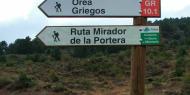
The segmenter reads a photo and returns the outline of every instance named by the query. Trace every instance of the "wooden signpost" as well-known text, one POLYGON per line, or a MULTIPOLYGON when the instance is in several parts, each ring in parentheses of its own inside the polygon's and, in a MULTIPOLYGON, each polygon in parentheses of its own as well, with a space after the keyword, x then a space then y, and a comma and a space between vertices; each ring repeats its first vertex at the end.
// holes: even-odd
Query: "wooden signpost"
MULTIPOLYGON (((144 83, 145 67, 145 62, 146 58, 145 60, 146 54, 146 46, 133 46, 132 49, 131 64, 131 92, 130 92, 131 94, 129 95, 144 95, 145 84, 144 83)), ((132 20, 134 20, 134 25, 146 25, 147 23, 147 18, 141 17, 136 17, 132 20)))
POLYGON ((82 46, 89 45, 93 46, 96 45, 133 45, 132 49, 131 62, 131 90, 130 95, 144 95, 145 84, 144 83, 145 67, 146 45, 159 45, 160 41, 159 26, 146 26, 147 22, 147 17, 161 17, 161 5, 160 0, 46 0, 41 4, 39 5, 39 9, 48 17, 134 17, 134 26, 119 26, 121 25, 115 26, 50 26, 46 27, 36 36, 47 46, 79 46, 84 45, 82 46), (104 32, 97 33, 102 30, 104 32))

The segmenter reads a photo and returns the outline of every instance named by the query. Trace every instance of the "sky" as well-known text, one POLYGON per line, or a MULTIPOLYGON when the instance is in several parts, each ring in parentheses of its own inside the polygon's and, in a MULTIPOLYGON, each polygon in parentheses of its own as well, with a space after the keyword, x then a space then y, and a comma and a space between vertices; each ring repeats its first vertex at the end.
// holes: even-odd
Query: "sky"
MULTIPOLYGON (((10 43, 14 42, 16 39, 21 38, 26 38, 24 37, 29 36, 34 39, 36 35, 46 26, 61 26, 82 25, 132 25, 133 20, 131 19, 133 18, 49 18, 44 15, 38 8, 38 6, 44 1, 42 0, 0 0, 0 41, 6 40, 9 44, 10 43)), ((150 18, 149 20, 155 21, 153 20, 159 19, 170 18, 170 17, 174 18, 178 17, 178 18, 190 16, 190 0, 161 0, 161 18, 150 18)))

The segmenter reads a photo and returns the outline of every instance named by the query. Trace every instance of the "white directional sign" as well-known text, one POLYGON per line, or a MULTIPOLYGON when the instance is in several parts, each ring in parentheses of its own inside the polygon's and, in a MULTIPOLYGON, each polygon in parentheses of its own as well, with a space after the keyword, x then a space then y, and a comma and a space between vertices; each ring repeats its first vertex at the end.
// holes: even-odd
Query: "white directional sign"
POLYGON ((46 46, 69 46, 88 45, 159 45, 160 41, 159 30, 159 26, 126 26, 122 25, 124 26, 48 26, 43 29, 37 36, 46 46))
POLYGON ((154 17, 160 17, 160 0, 45 0, 39 7, 40 9, 46 16, 51 17, 130 17, 135 16, 154 17))

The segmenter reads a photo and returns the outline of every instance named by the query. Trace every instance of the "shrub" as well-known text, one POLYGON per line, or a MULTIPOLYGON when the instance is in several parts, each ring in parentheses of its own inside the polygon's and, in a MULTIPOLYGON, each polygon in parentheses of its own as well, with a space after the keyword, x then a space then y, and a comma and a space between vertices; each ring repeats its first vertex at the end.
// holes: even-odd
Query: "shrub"
POLYGON ((32 55, 27 55, 27 59, 26 57, 27 60, 32 60, 34 62, 45 62, 46 60, 46 56, 42 54, 34 54, 32 55))
POLYGON ((61 83, 56 83, 51 85, 51 89, 55 92, 61 92, 66 90, 63 84, 61 83))
POLYGON ((84 57, 90 56, 91 52, 90 54, 90 48, 88 47, 74 47, 73 50, 72 56, 75 57, 82 58, 86 58, 84 57))
POLYGON ((17 62, 12 62, 14 61, 10 62, 7 62, 6 65, 8 67, 14 67, 16 63, 17 62))
POLYGON ((63 95, 78 95, 71 90, 65 87, 64 83, 55 83, 51 85, 50 88, 52 91, 57 92, 61 92, 62 94, 63 95))
POLYGON ((33 87, 35 84, 36 83, 32 80, 33 79, 24 73, 20 73, 17 80, 15 80, 13 84, 10 88, 10 89, 15 90, 27 88, 33 87))
POLYGON ((178 76, 179 77, 183 75, 184 70, 182 68, 178 67, 176 67, 175 72, 175 76, 178 76))
POLYGON ((79 79, 74 80, 67 85, 69 88, 74 89, 78 89, 87 90, 92 89, 92 87, 93 85, 91 81, 81 78, 79 79))
POLYGON ((6 61, 6 56, 2 55, 0 55, 0 62, 6 62, 7 60, 6 61))
POLYGON ((95 73, 96 75, 100 75, 113 77, 120 78, 125 75, 125 68, 124 68, 118 64, 114 64, 110 62, 109 61, 106 57, 97 57, 99 58, 95 58, 91 59, 91 62, 93 63, 90 63, 84 64, 84 67, 85 71, 92 72, 90 73, 95 73))
POLYGON ((181 95, 181 93, 177 91, 170 90, 166 90, 164 93, 164 95, 181 95))
POLYGON ((56 60, 61 60, 61 50, 58 48, 55 48, 51 49, 50 56, 51 54, 51 58, 52 57, 56 60))
POLYGON ((90 81, 82 79, 83 80, 78 80, 77 83, 81 85, 81 88, 87 90, 92 88, 92 83, 90 81))
POLYGON ((183 83, 184 83, 182 90, 182 95, 189 95, 190 93, 190 74, 186 74, 184 77, 183 83))
POLYGON ((147 71, 147 76, 155 76, 159 75, 163 73, 163 71, 160 66, 159 66, 155 64, 147 64, 147 69, 146 67, 147 71))
POLYGON ((7 78, 0 77, 0 89, 10 84, 11 82, 11 80, 7 78))
POLYGON ((185 47, 182 46, 178 51, 177 53, 177 57, 185 57, 183 56, 187 55, 187 51, 186 51, 185 47))
POLYGON ((157 87, 158 88, 162 86, 161 82, 159 81, 153 81, 152 84, 155 88, 157 87))
POLYGON ((8 58, 11 60, 18 60, 20 58, 18 56, 14 54, 10 54, 9 56, 8 54, 8 58))
POLYGON ((63 60, 66 62, 68 62, 73 59, 72 58, 70 55, 66 54, 63 55, 63 60))
POLYGON ((50 70, 49 73, 49 79, 51 82, 55 82, 59 81, 59 77, 58 76, 54 70, 50 70))
POLYGON ((184 58, 180 57, 181 58, 177 58, 175 71, 175 75, 179 77, 180 76, 182 76, 185 71, 185 67, 184 58))

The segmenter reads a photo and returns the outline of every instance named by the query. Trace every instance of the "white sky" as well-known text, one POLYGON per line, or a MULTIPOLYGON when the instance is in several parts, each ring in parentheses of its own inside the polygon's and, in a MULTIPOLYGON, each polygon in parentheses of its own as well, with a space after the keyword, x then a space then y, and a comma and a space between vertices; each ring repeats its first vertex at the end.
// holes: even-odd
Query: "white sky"
POLYGON ((184 9, 185 7, 190 6, 190 0, 161 0, 161 3, 162 11, 170 12, 174 12, 179 11, 184 9))
POLYGON ((0 22, 4 22, 11 21, 16 19, 21 18, 27 19, 30 13, 30 11, 31 13, 33 8, 34 10, 36 0, 0 0, 0 22))
MULTIPOLYGON (((106 24, 110 25, 113 24, 117 25, 124 24, 132 24, 132 19, 116 19, 118 18, 112 19, 99 19, 101 18, 89 19, 66 18, 56 19, 52 18, 48 18, 38 9, 38 5, 44 0, 0 0, 0 41, 5 40, 9 42, 13 42, 15 39, 19 38, 23 38, 27 36, 29 36, 34 37, 44 26, 49 25, 53 26, 54 25, 87 25, 106 24), (7 37, 8 34, 11 37, 7 37)), ((190 16, 190 0, 161 0, 161 12, 162 16, 161 17, 163 18, 168 17, 166 18, 173 17, 185 17, 190 16)))

